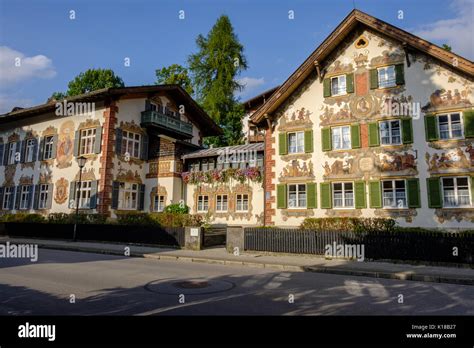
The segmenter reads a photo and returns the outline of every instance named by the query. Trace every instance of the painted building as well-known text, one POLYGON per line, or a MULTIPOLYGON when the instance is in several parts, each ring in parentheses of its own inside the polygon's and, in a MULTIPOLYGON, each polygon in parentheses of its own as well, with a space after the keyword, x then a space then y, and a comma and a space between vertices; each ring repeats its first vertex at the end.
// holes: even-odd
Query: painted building
POLYGON ((265 225, 298 226, 306 217, 383 217, 395 219, 400 225, 447 228, 474 228, 474 83, 474 63, 358 10, 353 10, 307 59, 272 95, 251 117, 251 123, 265 128, 265 225))

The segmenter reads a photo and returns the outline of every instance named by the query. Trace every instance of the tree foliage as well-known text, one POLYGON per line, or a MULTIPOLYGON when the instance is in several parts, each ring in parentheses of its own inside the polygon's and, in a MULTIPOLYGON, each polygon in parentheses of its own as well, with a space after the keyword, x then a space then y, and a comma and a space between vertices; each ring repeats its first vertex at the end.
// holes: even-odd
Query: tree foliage
POLYGON ((191 95, 194 93, 191 79, 189 75, 188 69, 178 64, 172 64, 172 65, 155 70, 156 78, 156 84, 160 85, 161 84, 175 84, 179 85, 184 89, 191 95))
POLYGON ((442 47, 444 49, 450 52, 452 51, 452 47, 447 44, 443 44, 442 47))

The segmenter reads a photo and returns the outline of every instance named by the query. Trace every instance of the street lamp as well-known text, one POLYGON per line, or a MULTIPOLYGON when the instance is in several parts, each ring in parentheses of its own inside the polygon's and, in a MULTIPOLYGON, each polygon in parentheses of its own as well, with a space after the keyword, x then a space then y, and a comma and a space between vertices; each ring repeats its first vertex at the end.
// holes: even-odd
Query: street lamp
POLYGON ((82 183, 81 184, 82 176, 82 170, 86 163, 87 158, 83 157, 85 156, 81 156, 77 158, 78 165, 80 169, 78 186, 76 186, 75 200, 76 210, 76 216, 74 226, 73 241, 76 241, 77 224, 78 220, 79 212, 79 203, 81 187, 82 183))

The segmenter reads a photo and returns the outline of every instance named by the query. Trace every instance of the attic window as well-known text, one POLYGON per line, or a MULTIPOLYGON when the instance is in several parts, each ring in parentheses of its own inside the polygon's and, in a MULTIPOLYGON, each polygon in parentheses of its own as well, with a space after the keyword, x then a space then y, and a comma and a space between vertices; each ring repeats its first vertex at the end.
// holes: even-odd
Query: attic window
POLYGON ((364 37, 362 36, 356 41, 355 46, 358 49, 366 47, 368 44, 368 40, 364 37))

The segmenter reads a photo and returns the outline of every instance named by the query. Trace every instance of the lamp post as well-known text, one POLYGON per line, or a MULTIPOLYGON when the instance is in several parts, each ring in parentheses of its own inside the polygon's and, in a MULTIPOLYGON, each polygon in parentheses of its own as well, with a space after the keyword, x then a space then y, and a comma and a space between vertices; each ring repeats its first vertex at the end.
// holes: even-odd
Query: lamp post
POLYGON ((74 226, 73 241, 76 241, 77 223, 78 222, 79 210, 80 189, 82 184, 81 182, 82 178, 82 171, 87 159, 83 156, 81 156, 77 158, 78 165, 80 169, 78 186, 76 186, 75 201, 76 215, 74 226))

